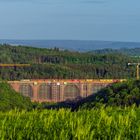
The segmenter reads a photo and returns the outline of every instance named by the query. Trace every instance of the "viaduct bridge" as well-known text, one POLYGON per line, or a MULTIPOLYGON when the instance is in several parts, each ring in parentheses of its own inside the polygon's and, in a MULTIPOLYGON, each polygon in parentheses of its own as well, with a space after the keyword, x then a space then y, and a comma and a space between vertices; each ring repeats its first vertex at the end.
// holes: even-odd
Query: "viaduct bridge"
POLYGON ((77 98, 83 98, 88 96, 97 92, 103 88, 114 83, 118 82, 122 82, 124 80, 116 79, 100 79, 96 80, 94 79, 90 79, 76 80, 78 79, 73 80, 67 79, 68 80, 62 79, 41 79, 39 80, 30 80, 12 81, 8 81, 8 82, 12 87, 14 90, 18 92, 24 96, 26 96, 30 97, 33 102, 59 102, 69 100, 73 100, 77 98))

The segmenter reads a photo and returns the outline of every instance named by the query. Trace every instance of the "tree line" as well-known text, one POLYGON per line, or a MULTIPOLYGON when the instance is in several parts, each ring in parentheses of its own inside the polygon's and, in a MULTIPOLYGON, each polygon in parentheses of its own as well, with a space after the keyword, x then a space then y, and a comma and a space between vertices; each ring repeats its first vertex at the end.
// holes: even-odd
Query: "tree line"
POLYGON ((67 78, 72 79, 79 78, 77 79, 94 78, 127 78, 134 77, 135 75, 135 67, 128 67, 127 64, 129 62, 139 62, 138 58, 132 57, 119 53, 108 53, 104 54, 92 53, 87 52, 83 53, 66 50, 61 50, 58 48, 51 49, 41 48, 37 48, 22 46, 13 46, 6 44, 2 44, 4 45, 0 45, 0 63, 27 63, 31 64, 31 67, 23 67, 17 68, 19 67, 5 68, 1 67, 0 70, 0 75, 2 79, 11 80, 26 79, 51 78, 55 78, 62 79, 60 78, 69 79, 67 78))

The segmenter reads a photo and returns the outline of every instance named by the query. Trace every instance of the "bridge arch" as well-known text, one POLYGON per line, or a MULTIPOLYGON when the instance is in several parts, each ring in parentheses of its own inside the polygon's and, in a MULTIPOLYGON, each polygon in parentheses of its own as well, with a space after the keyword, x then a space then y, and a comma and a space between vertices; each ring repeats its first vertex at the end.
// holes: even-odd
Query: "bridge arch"
POLYGON ((22 95, 25 96, 32 98, 33 98, 33 90, 31 86, 32 85, 26 84, 22 84, 21 86, 20 84, 19 90, 22 95))
POLYGON ((39 86, 38 95, 38 99, 43 99, 41 100, 46 99, 51 100, 52 99, 51 86, 50 84, 42 84, 39 86))
POLYGON ((66 85, 64 89, 64 100, 73 100, 77 98, 78 97, 80 97, 80 90, 77 85, 69 84, 71 85, 66 85))

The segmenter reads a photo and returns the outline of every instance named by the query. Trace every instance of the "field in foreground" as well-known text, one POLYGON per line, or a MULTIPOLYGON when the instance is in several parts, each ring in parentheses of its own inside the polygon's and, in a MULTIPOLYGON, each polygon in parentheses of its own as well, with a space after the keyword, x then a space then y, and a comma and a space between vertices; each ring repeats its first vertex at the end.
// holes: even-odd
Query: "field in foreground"
POLYGON ((131 107, 122 108, 116 107, 109 107, 105 108, 103 107, 99 109, 93 110, 87 111, 89 110, 81 110, 77 112, 72 112, 69 110, 62 109, 58 111, 56 110, 33 111, 29 112, 23 111, 20 112, 15 110, 13 111, 0 113, 0 139, 4 140, 7 139, 29 139, 34 140, 36 139, 41 140, 45 139, 46 140, 57 139, 70 140, 68 139, 81 140, 104 139, 110 139, 110 140, 114 139, 118 140, 119 139, 140 139, 140 108, 133 106, 131 107))

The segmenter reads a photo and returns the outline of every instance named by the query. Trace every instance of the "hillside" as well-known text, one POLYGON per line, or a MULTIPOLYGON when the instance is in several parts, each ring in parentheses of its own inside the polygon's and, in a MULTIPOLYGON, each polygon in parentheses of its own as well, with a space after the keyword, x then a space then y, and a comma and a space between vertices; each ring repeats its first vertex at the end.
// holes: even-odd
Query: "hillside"
POLYGON ((77 52, 65 50, 60 50, 59 48, 49 49, 37 48, 21 46, 11 46, 6 44, 4 45, 0 45, 0 63, 30 63, 32 67, 18 68, 1 68, 0 70, 0 74, 2 78, 3 79, 10 80, 29 79, 50 78, 69 79, 73 79, 80 78, 78 79, 92 78, 96 79, 97 78, 130 78, 135 77, 135 67, 128 67, 127 63, 130 62, 139 62, 139 58, 135 58, 119 53, 110 53, 106 54, 84 53, 77 52))
POLYGON ((17 93, 12 89, 11 89, 10 85, 6 84, 8 83, 2 82, 0 84, 0 111, 5 111, 10 110, 15 108, 20 109, 26 109, 28 110, 32 108, 32 104, 29 98, 24 97, 18 93, 17 93))
POLYGON ((97 93, 86 98, 80 101, 76 104, 75 109, 81 108, 82 109, 90 109, 95 108, 99 106, 105 105, 106 106, 129 106, 135 104, 138 106, 140 105, 140 80, 135 80, 137 81, 128 81, 120 83, 116 83, 110 86, 105 88, 97 93))

